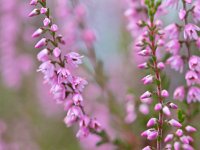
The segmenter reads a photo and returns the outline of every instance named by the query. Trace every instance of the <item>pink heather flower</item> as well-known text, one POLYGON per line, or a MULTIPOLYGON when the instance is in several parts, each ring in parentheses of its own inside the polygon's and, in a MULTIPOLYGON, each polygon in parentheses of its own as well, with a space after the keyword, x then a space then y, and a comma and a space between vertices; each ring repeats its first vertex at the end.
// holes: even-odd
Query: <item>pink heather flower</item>
POLYGON ((143 150, 152 150, 150 146, 147 146, 142 149, 143 150))
POLYGON ((198 3, 195 3, 194 8, 192 12, 194 22, 195 21, 196 22, 200 21, 200 17, 199 19, 200 13, 200 3, 196 2, 198 3))
POLYGON ((38 15, 40 14, 38 13, 40 13, 38 9, 33 9, 29 14, 28 16, 31 17, 38 15))
POLYGON ((165 98, 169 97, 169 95, 168 91, 164 89, 164 90, 161 91, 161 96, 165 98))
POLYGON ((53 32, 57 32, 58 30, 58 26, 56 24, 52 24, 54 25, 51 25, 51 31, 53 32))
POLYGON ((83 115, 85 116, 82 116, 81 121, 80 119, 79 126, 82 127, 89 127, 91 120, 87 115, 83 115))
POLYGON ((141 99, 150 98, 152 95, 152 93, 148 91, 147 91, 141 95, 140 98, 141 99))
POLYGON ((175 104, 170 102, 169 104, 168 104, 171 109, 178 109, 178 106, 175 104))
POLYGON ((38 1, 39 0, 31 0, 30 5, 37 5, 38 1))
POLYGON ((169 38, 170 39, 177 39, 179 34, 179 30, 176 24, 171 24, 166 27, 165 28, 165 36, 169 38))
POLYGON ((180 137, 180 141, 185 144, 189 144, 189 140, 187 136, 183 135, 185 136, 180 137))
POLYGON ((165 137, 164 142, 166 143, 170 142, 174 137, 174 135, 173 134, 169 134, 165 137))
POLYGON ((151 54, 151 50, 150 49, 144 49, 146 50, 141 50, 139 53, 138 51, 138 55, 143 56, 150 56, 151 54))
POLYGON ((174 119, 169 120, 168 122, 171 126, 179 128, 182 127, 181 123, 180 123, 174 119))
POLYGON ((61 55, 61 51, 57 46, 55 49, 54 47, 53 53, 56 58, 57 58, 61 55))
POLYGON ((63 102, 65 98, 65 94, 66 90, 64 86, 61 84, 59 85, 58 84, 54 85, 51 89, 52 95, 53 93, 54 98, 57 102, 58 103, 62 103, 63 102))
POLYGON ((143 77, 141 81, 142 81, 144 85, 145 85, 149 84, 153 82, 153 78, 155 78, 151 75, 149 75, 145 76, 144 79, 143 77))
POLYGON ((43 32, 44 31, 40 28, 36 30, 32 35, 33 38, 39 37, 43 32))
POLYGON ((54 69, 55 69, 53 64, 49 61, 45 61, 47 62, 43 62, 39 67, 38 71, 40 71, 46 76, 44 77, 48 79, 54 76, 54 69))
POLYGON ((174 145, 174 150, 181 150, 181 146, 180 142, 175 142, 174 145))
POLYGON ((192 2, 192 0, 184 0, 186 3, 191 4, 192 2))
POLYGON ((190 57, 189 63, 189 67, 190 69, 199 73, 200 73, 200 57, 194 55, 190 57))
POLYGON ((89 134, 90 133, 88 128, 80 128, 76 135, 77 138, 81 139, 87 137, 89 134))
POLYGON ((77 94, 73 95, 73 98, 72 98, 74 102, 75 105, 81 105, 82 101, 83 103, 83 98, 81 94, 75 93, 77 94))
POLYGON ((185 150, 194 150, 194 148, 188 144, 183 144, 182 148, 185 150))
POLYGON ((139 106, 139 110, 142 114, 147 115, 149 112, 149 106, 146 104, 142 104, 139 106))
POLYGON ((101 131, 102 129, 101 124, 95 119, 91 119, 90 127, 96 131, 101 131))
POLYGON ((141 134, 142 137, 147 137, 151 131, 154 131, 156 129, 150 129, 143 131, 141 134))
POLYGON ((163 62, 159 62, 157 65, 157 68, 161 70, 163 70, 165 68, 165 64, 163 62))
POLYGON ((173 97, 175 100, 183 101, 185 96, 185 90, 184 86, 180 86, 176 88, 174 92, 173 97))
POLYGON ((185 18, 186 14, 186 10, 182 9, 180 9, 179 14, 179 19, 182 20, 185 18))
POLYGON ((153 100, 152 98, 146 98, 144 99, 140 99, 142 103, 149 104, 151 104, 153 100))
POLYGON ((82 58, 84 57, 79 54, 74 52, 71 52, 66 55, 65 56, 66 62, 70 65, 74 67, 78 67, 79 64, 82 64, 82 58))
POLYGON ((141 69, 147 69, 148 68, 148 64, 145 62, 143 63, 138 65, 138 68, 141 69))
POLYGON ((185 76, 186 82, 187 80, 187 85, 190 86, 196 84, 200 83, 199 82, 199 78, 197 73, 193 71, 192 72, 191 70, 187 72, 185 76))
POLYGON ((186 131, 189 132, 196 132, 197 130, 197 129, 189 125, 185 127, 186 131))
POLYGON ((154 108, 155 111, 160 111, 162 108, 162 104, 161 103, 157 103, 154 108))
POLYGON ((67 113, 67 115, 64 120, 65 124, 69 127, 74 123, 78 120, 77 119, 82 117, 83 115, 83 113, 81 109, 79 108, 81 107, 76 106, 72 106, 67 113))
POLYGON ((184 29, 184 39, 188 39, 193 40, 191 39, 197 40, 198 38, 197 30, 198 31, 200 31, 200 28, 197 26, 193 24, 190 23, 186 25, 184 29))
POLYGON ((95 35, 94 31, 93 31, 90 29, 86 29, 83 33, 83 39, 87 46, 90 47, 92 46, 96 39, 96 35, 95 35))
POLYGON ((191 87, 188 92, 187 98, 187 102, 189 103, 194 102, 200 102, 200 89, 197 87, 191 87))
POLYGON ((158 46, 164 46, 165 45, 165 41, 163 39, 159 39, 157 43, 158 46))
POLYGON ((46 49, 41 50, 38 54, 37 57, 37 58, 39 61, 44 62, 49 60, 49 51, 46 49))
POLYGON ((47 42, 46 38, 43 38, 39 41, 38 42, 35 46, 35 48, 40 48, 46 45, 47 43, 47 42))
POLYGON ((58 78, 58 82, 59 84, 63 83, 67 83, 73 79, 71 79, 71 75, 70 71, 66 68, 59 68, 57 72, 58 78))
POLYGON ((49 18, 45 18, 43 21, 44 26, 47 27, 51 22, 49 18))
POLYGON ((157 124, 157 118, 151 118, 147 123, 147 127, 151 127, 157 124))
POLYGON ((148 140, 155 140, 158 136, 158 131, 153 131, 149 133, 147 137, 148 140))
POLYGON ((40 10, 41 15, 42 14, 46 14, 48 10, 47 8, 42 7, 40 10))
POLYGON ((176 132, 176 134, 179 138, 180 137, 183 135, 183 130, 182 129, 178 129, 176 132))
POLYGON ((172 115, 171 114, 170 109, 166 106, 164 106, 163 109, 162 109, 164 114, 168 116, 172 115))
POLYGON ((171 53, 171 54, 176 55, 178 54, 180 49, 180 45, 179 40, 175 39, 174 39, 170 41, 166 44, 166 50, 171 53))
POLYGON ((74 90, 78 92, 82 92, 86 84, 87 86, 88 82, 84 79, 80 77, 74 77, 72 81, 72 86, 74 90))
POLYGON ((171 57, 167 60, 167 64, 169 64, 173 70, 174 69, 175 71, 179 71, 181 74, 183 71, 184 64, 183 60, 180 55, 175 55, 171 57))

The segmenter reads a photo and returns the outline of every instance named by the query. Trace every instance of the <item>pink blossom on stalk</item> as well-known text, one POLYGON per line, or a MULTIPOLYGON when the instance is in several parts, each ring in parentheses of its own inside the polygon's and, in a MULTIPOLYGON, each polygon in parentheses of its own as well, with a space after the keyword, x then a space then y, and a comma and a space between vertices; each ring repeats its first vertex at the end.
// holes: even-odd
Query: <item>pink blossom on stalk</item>
POLYGON ((168 91, 164 89, 164 90, 161 91, 161 96, 165 98, 169 97, 169 95, 168 91))
POLYGON ((145 62, 143 63, 138 65, 138 68, 143 69, 147 69, 148 68, 148 64, 145 62))
POLYGON ((36 30, 32 35, 33 38, 39 37, 43 32, 44 31, 40 28, 36 30))
POLYGON ((175 104, 170 102, 169 104, 168 104, 171 109, 177 109, 179 107, 175 104))
POLYGON ((188 71, 185 76, 186 82, 187 80, 187 85, 189 86, 192 85, 200 83, 199 82, 199 77, 197 73, 193 71, 188 71))
POLYGON ((158 111, 162 110, 162 104, 161 103, 157 103, 154 108, 155 111, 158 111))
POLYGON ((149 75, 145 76, 144 79, 143 77, 141 81, 142 81, 144 85, 145 85, 149 84, 153 82, 153 78, 155 78, 151 75, 149 75))
POLYGON ((180 48, 180 44, 178 40, 176 39, 174 39, 170 41, 166 44, 166 50, 170 52, 172 54, 177 55, 179 52, 180 48))
POLYGON ((183 135, 183 130, 182 129, 178 129, 176 132, 176 134, 179 138, 180 137, 183 135))
POLYGON ((39 41, 38 42, 35 46, 35 48, 41 48, 47 44, 47 42, 46 38, 43 38, 39 41))
POLYGON ((170 109, 166 106, 164 106, 163 109, 162 109, 164 114, 168 116, 172 115, 171 114, 171 113, 170 109))
POLYGON ((199 73, 200 73, 200 57, 194 55, 190 57, 189 63, 189 67, 190 69, 199 73))
POLYGON ((49 60, 49 54, 48 56, 49 52, 47 49, 44 49, 42 50, 38 53, 37 58, 39 61, 44 62, 49 60))
POLYGON ((189 144, 190 142, 187 136, 183 135, 184 136, 180 137, 181 142, 185 144, 189 144))
POLYGON ((198 31, 200 31, 200 28, 197 26, 193 24, 189 23, 190 24, 185 25, 184 32, 184 39, 188 39, 193 40, 191 39, 197 40, 198 38, 197 30, 198 31))
POLYGON ((185 150, 194 150, 194 148, 188 144, 183 144, 182 148, 185 150))
POLYGON ((47 27, 51 22, 49 18, 45 18, 43 21, 44 26, 47 27))
POLYGON ((200 15, 200 3, 196 1, 196 3, 194 3, 194 9, 192 11, 193 18, 195 22, 196 22, 200 21, 199 17, 200 15))
POLYGON ((152 95, 152 93, 148 91, 147 91, 141 95, 140 98, 141 99, 150 98, 152 95))
POLYGON ((39 0, 31 0, 30 5, 37 5, 38 1, 39 0))
POLYGON ((81 105, 81 104, 83 100, 83 98, 81 94, 76 93, 75 96, 74 94, 72 99, 73 99, 75 105, 81 105))
POLYGON ((181 145, 180 142, 175 142, 174 145, 174 150, 180 150, 181 149, 181 145))
POLYGON ((180 101, 183 101, 185 97, 185 87, 184 86, 180 86, 176 88, 173 95, 173 98, 180 101))
POLYGON ((158 131, 153 131, 149 133, 147 137, 148 140, 155 140, 158 136, 158 131))
POLYGON ((151 118, 147 123, 147 127, 151 127, 157 124, 157 118, 151 118))
POLYGON ((169 134, 165 137, 164 142, 166 143, 171 141, 174 137, 174 135, 173 134, 169 134))
POLYGON ((54 47, 53 53, 55 57, 59 57, 61 55, 61 51, 57 46, 55 49, 54 47))
POLYGON ((165 36, 168 37, 170 38, 168 39, 177 39, 178 38, 179 30, 176 24, 171 24, 166 27, 165 28, 165 36))
POLYGON ((47 8, 42 7, 40 10, 41 15, 42 14, 46 14, 48 10, 47 8))
POLYGON ((189 132, 196 132, 197 130, 197 129, 189 125, 185 127, 186 131, 189 132))
POLYGON ((169 64, 173 70, 174 69, 175 71, 179 71, 181 74, 183 72, 183 68, 184 64, 183 60, 180 55, 174 55, 167 60, 167 64, 169 64))
POLYGON ((182 20, 185 18, 186 14, 186 10, 182 9, 180 9, 179 14, 179 19, 182 20))
POLYGON ((161 70, 163 70, 165 68, 165 64, 163 62, 159 62, 157 65, 157 68, 161 70))
POLYGON ((143 56, 150 56, 151 54, 151 50, 150 49, 144 49, 146 50, 141 50, 139 53, 138 51, 138 55, 143 56))
POLYGON ((58 31, 58 26, 56 24, 52 24, 54 25, 51 25, 51 31, 56 32, 58 31))
POLYGON ((70 52, 69 54, 65 55, 66 62, 70 65, 74 67, 78 67, 79 64, 82 64, 82 60, 80 60, 84 57, 79 54, 75 52, 70 52))
POLYGON ((83 128, 80 128, 76 135, 77 138, 81 139, 87 137, 89 134, 90 133, 88 128, 87 128, 81 127, 83 128))
POLYGON ((182 127, 181 123, 180 123, 174 119, 169 120, 168 122, 171 126, 179 128, 182 127))
POLYGON ((40 13, 38 9, 33 9, 29 14, 28 16, 31 17, 39 15, 40 13))
POLYGON ((197 87, 191 87, 188 92, 187 97, 187 103, 198 102, 200 102, 200 89, 197 87))

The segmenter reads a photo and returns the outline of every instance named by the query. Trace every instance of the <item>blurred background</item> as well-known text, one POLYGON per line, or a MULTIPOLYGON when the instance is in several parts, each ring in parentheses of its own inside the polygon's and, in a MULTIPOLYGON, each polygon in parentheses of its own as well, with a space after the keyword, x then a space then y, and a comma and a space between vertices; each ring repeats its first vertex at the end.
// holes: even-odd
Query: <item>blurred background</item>
MULTIPOLYGON (((48 85, 44 85, 42 74, 36 72, 39 64, 36 58, 38 50, 34 49, 34 44, 38 41, 31 38, 32 32, 43 24, 40 17, 32 18, 27 17, 29 13, 34 8, 29 5, 29 1, 25 0, 1 0, 0 15, 0 150, 97 150, 113 150, 115 146, 107 144, 101 146, 97 148, 95 144, 99 139, 91 134, 88 138, 80 141, 75 138, 76 128, 67 128, 62 120, 66 114, 63 110, 62 106, 56 104, 50 94, 48 85)), ((85 100, 84 104, 88 113, 92 116, 97 118, 112 138, 119 137, 128 143, 134 149, 140 149, 142 139, 138 135, 144 130, 148 116, 144 117, 143 114, 148 114, 150 110, 145 106, 141 106, 137 97, 144 91, 140 81, 140 77, 145 75, 139 72, 136 67, 141 60, 136 57, 131 44, 133 40, 126 29, 127 21, 124 15, 127 5, 124 0, 106 0, 94 1, 96 0, 83 0, 80 2, 85 5, 87 14, 85 18, 88 28, 94 30, 96 34, 95 50, 98 61, 98 73, 94 74, 88 57, 84 57, 84 64, 79 70, 79 74, 88 80, 89 84, 84 92, 84 96, 85 100), (126 106, 127 93, 133 99, 135 118, 143 115, 143 119, 139 119, 131 125, 124 122, 126 114, 126 106), (146 111, 140 112, 140 108, 146 111)), ((77 33, 70 28, 74 18, 70 15, 68 6, 71 6, 68 0, 55 0, 53 1, 47 1, 48 5, 51 9, 52 15, 59 27, 59 32, 68 38, 74 37, 76 40, 68 45, 63 47, 63 51, 67 51, 70 49, 84 54, 88 52, 81 42, 77 37, 77 33)), ((170 86, 170 92, 172 93, 175 87, 184 82, 184 78, 177 73, 168 69, 167 74, 173 77, 170 86)), ((177 18, 177 13, 173 15, 165 16, 163 20, 166 25, 177 18)), ((170 85, 166 78, 166 87, 170 85)))

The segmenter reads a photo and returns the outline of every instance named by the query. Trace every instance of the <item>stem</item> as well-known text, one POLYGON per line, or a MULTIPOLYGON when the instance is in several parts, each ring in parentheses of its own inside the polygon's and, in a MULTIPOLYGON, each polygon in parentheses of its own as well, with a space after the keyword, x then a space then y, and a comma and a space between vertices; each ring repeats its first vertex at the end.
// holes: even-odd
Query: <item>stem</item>
MULTIPOLYGON (((162 104, 163 104, 163 100, 161 94, 162 89, 161 82, 161 77, 159 69, 157 67, 157 62, 158 64, 157 60, 156 51, 157 47, 155 43, 156 34, 155 31, 154 26, 155 28, 154 23, 154 19, 152 19, 150 27, 151 31, 150 32, 150 36, 152 37, 151 44, 152 54, 155 59, 153 59, 154 70, 157 82, 157 88, 156 86, 157 91, 158 101, 162 104)), ((162 109, 159 113, 158 126, 158 135, 159 135, 157 139, 157 150, 161 150, 162 148, 162 139, 161 141, 163 134, 162 136, 163 128, 163 114, 162 109)))

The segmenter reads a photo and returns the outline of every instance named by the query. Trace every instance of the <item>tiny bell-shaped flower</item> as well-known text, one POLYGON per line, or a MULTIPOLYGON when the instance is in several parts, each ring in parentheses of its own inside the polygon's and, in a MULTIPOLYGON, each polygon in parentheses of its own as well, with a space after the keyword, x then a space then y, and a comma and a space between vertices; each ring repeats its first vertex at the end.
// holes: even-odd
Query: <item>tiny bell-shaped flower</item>
POLYGON ((146 62, 143 63, 138 65, 138 68, 141 69, 147 69, 148 67, 148 63, 146 62))
POLYGON ((42 14, 46 14, 48 10, 47 8, 42 7, 40 10, 41 15, 42 14))
POLYGON ((190 142, 187 136, 183 135, 185 136, 180 137, 180 141, 185 144, 189 144, 190 142))
POLYGON ((190 69, 199 73, 200 73, 200 57, 194 55, 190 57, 189 63, 189 67, 190 69))
POLYGON ((176 120, 174 119, 169 120, 168 122, 171 126, 179 128, 182 127, 181 123, 180 123, 176 120))
POLYGON ((161 103, 157 103, 154 108, 155 111, 158 111, 162 110, 162 104, 161 103))
POLYGON ((43 32, 43 29, 40 28, 36 30, 32 35, 33 38, 39 37, 43 32))
POLYGON ((149 84, 153 82, 153 76, 152 75, 149 75, 145 76, 144 79, 143 77, 141 81, 142 81, 144 85, 145 85, 149 84))
POLYGON ((51 22, 49 18, 45 18, 43 21, 43 24, 46 28, 51 22))
POLYGON ((57 32, 58 30, 58 26, 55 24, 54 23, 51 27, 51 31, 53 32, 57 32))
POLYGON ((186 10, 184 9, 180 9, 179 14, 179 19, 182 20, 185 18, 186 14, 186 10))
POLYGON ((39 41, 38 42, 35 46, 35 48, 40 48, 46 45, 47 41, 46 38, 43 38, 39 41))
POLYGON ((175 137, 174 136, 173 134, 169 134, 165 137, 164 142, 167 143, 171 141, 173 141, 171 140, 175 137))
POLYGON ((72 99, 73 99, 75 105, 81 105, 81 104, 83 100, 83 99, 82 95, 77 93, 78 94, 73 95, 72 99))
POLYGON ((53 52, 54 56, 58 58, 60 56, 61 52, 61 50, 57 47, 55 48, 54 48, 53 52))
POLYGON ((161 91, 161 96, 165 98, 169 97, 169 95, 168 91, 164 89, 164 90, 161 91))
POLYGON ((28 16, 31 17, 41 14, 40 13, 38 9, 33 9, 29 14, 28 16))
POLYGON ((178 129, 175 134, 179 137, 181 137, 183 134, 183 130, 182 129, 178 129))
POLYGON ((141 95, 140 98, 141 99, 150 98, 152 95, 152 93, 148 91, 147 91, 141 95))
POLYGON ((49 60, 49 55, 48 57, 49 51, 46 49, 44 49, 38 53, 37 58, 39 61, 44 62, 49 60))
POLYGON ((174 92, 173 97, 175 100, 183 101, 185 96, 185 90, 184 86, 180 86, 176 88, 174 92))
POLYGON ((148 140, 155 140, 158 136, 158 132, 157 131, 153 131, 149 133, 147 137, 148 140))
POLYGON ((186 131, 189 132, 196 132, 197 130, 197 129, 189 125, 185 127, 186 131))
POLYGON ((169 108, 174 109, 178 109, 178 106, 175 104, 171 102, 168 103, 169 108))
POLYGON ((31 0, 30 5, 37 5, 38 1, 39 0, 31 0))
POLYGON ((165 68, 165 64, 163 62, 159 62, 157 65, 157 68, 161 70, 163 70, 165 68))
POLYGON ((197 40, 198 38, 197 30, 198 31, 200 31, 200 28, 197 26, 193 24, 189 23, 190 24, 185 25, 184 34, 184 39, 188 39, 193 40, 191 39, 197 40))
POLYGON ((170 109, 166 106, 164 106, 162 110, 163 112, 166 116, 170 116, 171 114, 170 109))
POLYGON ((185 76, 186 82, 187 80, 187 85, 189 86, 199 83, 199 78, 197 73, 193 71, 192 72, 191 70, 187 72, 185 76))
POLYGON ((151 118, 147 123, 147 127, 151 127, 157 124, 157 118, 151 118))
POLYGON ((150 49, 144 49, 146 50, 141 50, 139 53, 138 51, 138 55, 143 56, 150 56, 151 54, 151 50, 150 49))
POLYGON ((181 146, 180 142, 175 142, 174 145, 174 150, 181 150, 181 146))

